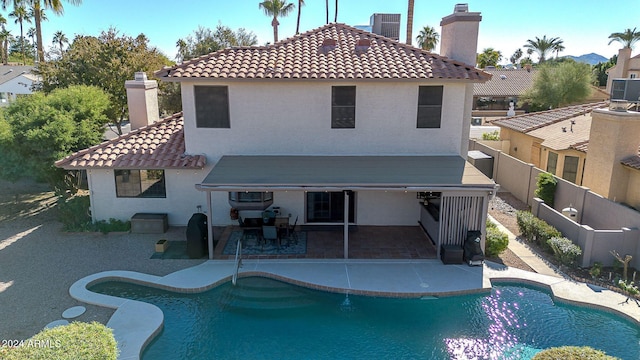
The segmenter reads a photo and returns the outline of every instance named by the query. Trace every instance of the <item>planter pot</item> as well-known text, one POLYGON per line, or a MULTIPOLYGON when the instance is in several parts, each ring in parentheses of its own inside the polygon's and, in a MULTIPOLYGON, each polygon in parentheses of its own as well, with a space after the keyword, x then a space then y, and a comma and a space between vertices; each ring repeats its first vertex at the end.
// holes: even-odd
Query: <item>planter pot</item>
POLYGON ((160 239, 162 240, 158 240, 155 245, 155 251, 158 252, 165 252, 169 245, 169 241, 165 239, 160 239))

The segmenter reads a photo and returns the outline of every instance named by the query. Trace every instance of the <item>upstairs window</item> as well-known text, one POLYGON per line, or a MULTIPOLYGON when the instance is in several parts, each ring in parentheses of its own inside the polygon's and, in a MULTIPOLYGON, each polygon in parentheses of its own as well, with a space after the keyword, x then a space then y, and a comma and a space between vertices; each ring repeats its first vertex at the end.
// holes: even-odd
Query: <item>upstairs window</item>
POLYGON ((159 198, 166 198, 166 192, 164 170, 159 169, 157 170, 114 170, 115 177, 116 191, 117 197, 159 198))
POLYGON ((332 86, 332 111, 331 128, 355 128, 355 114, 356 92, 356 86, 332 86))
POLYGON ((418 100, 417 123, 417 128, 441 128, 441 118, 443 94, 443 86, 420 86, 419 89, 418 100))
POLYGON ((199 128, 230 128, 228 86, 194 86, 196 114, 196 126, 199 128))

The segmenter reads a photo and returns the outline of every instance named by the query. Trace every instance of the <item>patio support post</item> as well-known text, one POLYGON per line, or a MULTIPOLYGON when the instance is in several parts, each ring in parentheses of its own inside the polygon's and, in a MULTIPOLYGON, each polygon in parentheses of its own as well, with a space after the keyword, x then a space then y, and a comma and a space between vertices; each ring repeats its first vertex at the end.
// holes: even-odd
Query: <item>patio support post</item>
POLYGON ((348 260, 348 253, 349 223, 349 191, 344 191, 344 223, 343 234, 344 254, 344 258, 348 260))
POLYGON ((212 218, 212 208, 211 191, 206 191, 207 199, 207 227, 208 245, 209 259, 212 260, 214 259, 214 244, 213 239, 212 218))

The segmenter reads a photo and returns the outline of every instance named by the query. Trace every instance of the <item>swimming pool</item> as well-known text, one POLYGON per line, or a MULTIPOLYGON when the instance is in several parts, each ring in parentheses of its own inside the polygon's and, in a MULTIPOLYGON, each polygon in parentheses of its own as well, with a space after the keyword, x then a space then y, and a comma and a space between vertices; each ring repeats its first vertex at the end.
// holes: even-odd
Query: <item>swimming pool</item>
POLYGON ((528 359, 541 349, 566 345, 591 346, 623 359, 636 359, 640 357, 640 329, 630 322, 605 312, 553 302, 548 293, 526 286, 496 285, 490 293, 439 298, 403 299, 349 296, 312 290, 265 278, 239 278, 237 287, 226 284, 199 294, 184 294, 119 282, 106 282, 91 286, 90 291, 143 301, 156 305, 165 313, 164 328, 143 352, 143 359, 249 358, 272 359, 416 359, 474 359, 528 359))

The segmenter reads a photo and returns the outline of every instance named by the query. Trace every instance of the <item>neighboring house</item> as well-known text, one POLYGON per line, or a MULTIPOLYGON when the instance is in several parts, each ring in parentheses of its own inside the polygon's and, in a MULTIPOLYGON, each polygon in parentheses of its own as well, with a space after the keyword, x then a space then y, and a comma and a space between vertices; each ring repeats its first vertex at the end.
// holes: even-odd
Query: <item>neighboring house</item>
POLYGON ((591 126, 591 114, 594 109, 607 107, 607 102, 599 102, 590 104, 570 106, 547 111, 526 114, 494 120, 492 124, 500 127, 500 140, 508 142, 508 154, 521 160, 532 164, 557 176, 582 186, 583 180, 583 172, 585 167, 586 153, 580 150, 579 146, 589 139, 591 126))
POLYGON ((0 65, 0 106, 5 106, 14 101, 17 95, 24 94, 31 94, 33 85, 39 81, 39 77, 32 73, 34 66, 22 66, 0 65))
POLYGON ((524 102, 519 100, 522 95, 532 86, 534 76, 537 71, 528 66, 526 69, 497 69, 493 67, 484 70, 493 75, 491 80, 484 83, 478 83, 474 84, 474 97, 473 110, 503 110, 505 113, 509 108, 510 103, 514 102, 514 108, 518 110, 523 110, 524 102))
POLYGON ((631 57, 632 48, 621 48, 618 53, 616 65, 613 66, 606 71, 608 76, 606 89, 608 94, 611 94, 612 84, 613 79, 633 79, 640 78, 640 54, 633 57, 631 57))
POLYGON ((462 245, 468 230, 484 230, 489 197, 497 185, 464 160, 467 156, 473 84, 489 80, 491 75, 468 64, 475 62, 480 13, 457 12, 442 19, 442 57, 344 24, 330 24, 268 46, 227 48, 156 72, 161 80, 181 83, 183 113, 157 121, 157 84, 141 75, 127 84, 132 132, 62 159, 55 164, 68 170, 87 169, 93 219, 128 219, 138 212, 166 212, 171 225, 185 225, 197 208, 206 211, 210 225, 238 224, 229 216, 232 207, 245 214, 277 205, 282 213, 299 219, 297 224, 344 225, 345 257, 349 257, 347 224, 416 226, 419 220, 437 245, 462 245))
POLYGON ((614 111, 607 109, 602 109, 593 111, 592 118, 591 131, 592 135, 588 143, 580 144, 575 148, 587 152, 587 164, 585 169, 583 185, 595 192, 611 200, 629 205, 637 210, 640 210, 640 113, 632 111, 614 111))

